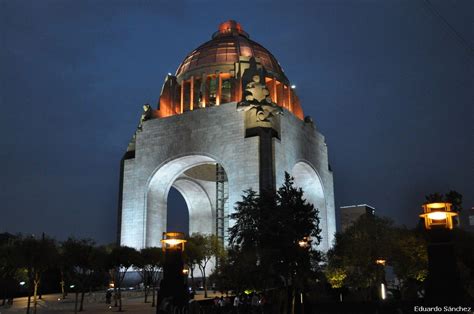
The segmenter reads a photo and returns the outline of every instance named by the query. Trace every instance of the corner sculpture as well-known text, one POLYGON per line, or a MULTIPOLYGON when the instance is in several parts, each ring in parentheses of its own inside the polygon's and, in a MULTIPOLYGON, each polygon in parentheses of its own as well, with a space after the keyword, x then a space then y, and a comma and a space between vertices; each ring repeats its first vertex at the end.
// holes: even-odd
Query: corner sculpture
POLYGON ((251 119, 261 127, 266 127, 265 123, 272 124, 273 120, 276 115, 283 114, 283 109, 273 102, 270 96, 270 93, 265 84, 265 69, 258 69, 256 61, 253 56, 249 61, 249 67, 244 72, 242 76, 242 100, 237 105, 237 111, 252 112, 251 114, 247 113, 251 119))
POLYGON ((143 122, 149 120, 153 118, 153 111, 152 107, 148 104, 144 104, 146 105, 143 105, 143 111, 141 115, 139 124, 137 129, 141 131, 142 129, 143 122))

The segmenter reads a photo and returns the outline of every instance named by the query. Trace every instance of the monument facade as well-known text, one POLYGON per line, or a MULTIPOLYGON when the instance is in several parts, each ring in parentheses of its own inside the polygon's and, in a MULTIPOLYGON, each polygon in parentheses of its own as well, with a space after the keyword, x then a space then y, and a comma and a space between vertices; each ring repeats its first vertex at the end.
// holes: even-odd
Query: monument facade
POLYGON ((137 248, 159 246, 163 231, 167 231, 167 198, 171 187, 177 189, 186 201, 189 213, 189 233, 199 232, 209 234, 215 234, 225 242, 227 235, 227 228, 232 225, 229 215, 233 212, 235 203, 240 200, 244 190, 251 188, 257 191, 264 189, 275 189, 283 183, 285 170, 295 178, 295 184, 303 188, 306 199, 319 209, 323 240, 318 248, 325 251, 331 246, 336 229, 333 184, 333 175, 328 163, 328 149, 323 136, 309 117, 305 118, 296 93, 275 57, 265 48, 251 39, 236 21, 228 21, 221 24, 210 40, 194 50, 186 57, 174 75, 167 75, 161 93, 157 110, 146 104, 138 127, 129 144, 121 165, 118 236, 120 244, 137 248))

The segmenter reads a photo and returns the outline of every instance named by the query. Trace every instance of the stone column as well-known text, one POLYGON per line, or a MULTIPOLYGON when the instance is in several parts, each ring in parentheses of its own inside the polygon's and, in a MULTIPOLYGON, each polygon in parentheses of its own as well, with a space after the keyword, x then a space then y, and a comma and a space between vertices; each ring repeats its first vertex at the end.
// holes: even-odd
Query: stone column
POLYGON ((194 108, 194 76, 191 76, 190 87, 190 110, 193 110, 194 108))

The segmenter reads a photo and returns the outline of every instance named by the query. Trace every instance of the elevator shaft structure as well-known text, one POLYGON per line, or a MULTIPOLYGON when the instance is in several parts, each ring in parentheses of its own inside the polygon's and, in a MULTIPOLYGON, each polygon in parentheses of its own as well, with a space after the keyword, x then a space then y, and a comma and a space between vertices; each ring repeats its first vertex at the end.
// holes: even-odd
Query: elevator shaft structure
POLYGON ((216 166, 216 230, 216 235, 220 244, 223 246, 226 245, 227 238, 226 237, 228 226, 229 213, 228 212, 228 187, 226 174, 223 167, 217 163, 216 166))

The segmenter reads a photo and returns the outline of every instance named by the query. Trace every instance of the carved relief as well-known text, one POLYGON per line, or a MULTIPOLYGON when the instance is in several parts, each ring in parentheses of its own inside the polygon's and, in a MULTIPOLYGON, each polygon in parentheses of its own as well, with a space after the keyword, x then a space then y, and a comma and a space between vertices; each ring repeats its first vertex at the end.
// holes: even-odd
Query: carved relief
POLYGON ((237 105, 237 110, 246 112, 245 123, 246 121, 246 128, 259 127, 267 127, 277 129, 278 122, 276 116, 283 113, 283 109, 273 102, 264 81, 265 75, 265 68, 259 69, 258 70, 255 58, 252 57, 249 61, 250 65, 244 72, 242 76, 242 100, 237 105))

